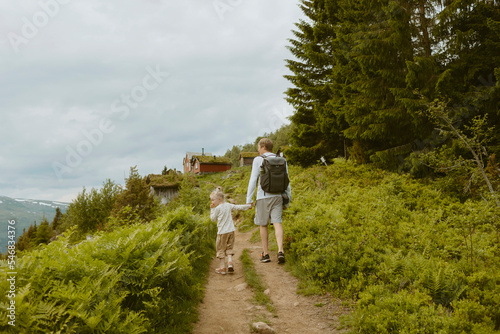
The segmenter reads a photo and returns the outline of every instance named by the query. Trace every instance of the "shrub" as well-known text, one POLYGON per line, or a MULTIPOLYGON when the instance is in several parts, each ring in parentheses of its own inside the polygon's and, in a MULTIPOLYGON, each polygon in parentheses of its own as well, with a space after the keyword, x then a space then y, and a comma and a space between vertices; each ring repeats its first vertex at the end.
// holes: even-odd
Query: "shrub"
MULTIPOLYGON (((215 240, 214 228, 208 217, 195 215, 189 208, 180 208, 146 224, 139 224, 118 229, 110 233, 104 233, 70 248, 67 237, 60 238, 42 249, 27 253, 19 259, 17 265, 16 328, 7 325, 6 307, 9 301, 6 295, 0 296, 0 329, 6 333, 22 332, 37 333, 60 332, 103 333, 187 333, 196 317, 196 306, 201 300, 203 283, 213 249, 211 240, 215 240)), ((0 288, 7 292, 6 270, 2 270, 0 288)), ((2 269, 6 269, 6 261, 1 261, 2 269)))
POLYGON ((335 160, 332 165, 299 170, 290 176, 294 200, 289 210, 285 211, 285 249, 289 263, 298 268, 303 280, 335 295, 357 302, 356 310, 345 320, 354 333, 453 333, 457 332, 488 333, 500 330, 499 265, 500 261, 498 225, 498 208, 489 201, 460 201, 429 186, 404 176, 378 170, 370 166, 335 160))

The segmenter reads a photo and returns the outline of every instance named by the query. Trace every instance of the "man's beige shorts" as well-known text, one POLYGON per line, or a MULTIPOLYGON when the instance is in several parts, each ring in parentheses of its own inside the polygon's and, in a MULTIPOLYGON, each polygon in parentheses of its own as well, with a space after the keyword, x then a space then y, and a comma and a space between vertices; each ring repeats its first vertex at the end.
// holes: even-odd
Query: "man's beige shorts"
POLYGON ((254 224, 262 226, 267 226, 270 221, 271 224, 278 223, 282 223, 283 200, 281 196, 274 196, 272 197, 260 199, 256 201, 255 210, 255 217, 254 224))

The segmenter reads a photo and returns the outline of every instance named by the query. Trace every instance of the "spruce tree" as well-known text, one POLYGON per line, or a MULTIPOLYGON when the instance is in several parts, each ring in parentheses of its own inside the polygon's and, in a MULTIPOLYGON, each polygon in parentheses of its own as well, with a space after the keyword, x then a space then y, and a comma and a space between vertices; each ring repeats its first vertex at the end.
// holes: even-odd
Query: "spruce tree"
POLYGON ((52 231, 50 228, 49 223, 45 217, 40 224, 37 230, 34 240, 35 245, 45 244, 49 243, 52 236, 52 231))
POLYGON ((28 230, 23 229, 23 234, 18 237, 16 244, 16 249, 20 251, 24 250, 28 250, 32 248, 37 245, 36 242, 36 237, 38 230, 37 225, 35 220, 34 224, 29 226, 28 230))
POLYGON ((428 24, 427 20, 415 20, 415 16, 421 9, 422 1, 413 2, 393 1, 341 1, 343 9, 337 35, 345 46, 342 52, 347 61, 339 65, 337 71, 344 74, 344 83, 338 82, 344 101, 340 109, 349 126, 344 132, 345 136, 353 142, 353 151, 361 162, 378 160, 377 152, 398 151, 409 151, 416 136, 422 133, 425 123, 418 120, 419 116, 408 108, 407 99, 413 97, 407 88, 408 65, 417 55, 426 56, 431 46, 429 36, 420 40, 415 36, 422 35, 422 30, 427 31, 428 24))
MULTIPOLYGON (((467 126, 476 115, 486 115, 490 126, 497 126, 500 122, 499 102, 500 56, 500 15, 498 2, 458 0, 443 3, 437 0, 383 1, 355 0, 303 0, 301 7, 307 19, 296 24, 295 39, 290 40, 290 51, 296 58, 287 62, 292 74, 286 77, 294 85, 286 92, 288 102, 294 107, 291 136, 293 147, 287 151, 292 161, 307 165, 315 162, 320 155, 335 155, 341 152, 341 137, 346 137, 351 157, 360 162, 374 161, 386 167, 397 168, 412 151, 441 145, 442 140, 436 137, 433 124, 421 114, 429 102, 437 98, 454 104, 457 121, 467 126)), ((490 146, 491 153, 500 153, 500 130, 490 146)))
POLYGON ((335 23, 336 6, 334 1, 313 0, 309 1, 303 0, 300 5, 307 19, 296 23, 297 30, 293 31, 295 38, 288 41, 292 44, 288 47, 295 59, 287 59, 287 66, 293 74, 284 76, 295 86, 286 91, 286 99, 295 108, 294 113, 290 118, 293 125, 289 136, 293 146, 285 152, 291 162, 297 162, 305 165, 313 163, 319 159, 321 155, 327 154, 333 156, 337 155, 335 151, 336 137, 331 135, 332 131, 338 135, 339 129, 335 127, 336 123, 331 108, 328 104, 331 94, 331 90, 327 80, 332 70, 333 62, 333 44, 334 32, 332 28, 335 23))
POLYGON ((413 54, 411 18, 411 10, 406 2, 400 4, 392 1, 373 2, 369 1, 327 0, 323 1, 304 1, 302 8, 309 21, 297 23, 296 40, 291 40, 290 52, 300 61, 288 60, 288 66, 295 75, 286 77, 296 86, 287 90, 288 100, 296 109, 291 119, 293 124, 292 137, 293 148, 286 152, 291 155, 297 151, 296 158, 304 164, 311 164, 322 155, 333 156, 344 155, 344 137, 350 140, 358 150, 356 155, 362 161, 369 161, 368 157, 377 151, 408 143, 417 130, 405 106, 396 99, 395 92, 406 87, 406 62, 412 59, 413 54))
MULTIPOLYGON (((439 23, 436 27, 435 33, 443 45, 441 64, 447 69, 443 73, 442 86, 448 89, 443 89, 440 99, 452 105, 454 110, 456 125, 470 125, 475 116, 482 116, 486 115, 490 126, 496 126, 498 130, 500 124, 500 8, 498 1, 473 1, 455 0, 443 8, 439 15, 439 23)), ((496 132, 495 137, 491 144, 491 153, 500 153, 500 130, 496 132)))
POLYGON ((233 147, 232 148, 227 150, 224 156, 230 159, 231 162, 234 167, 238 167, 239 165, 239 156, 242 151, 241 150, 241 146, 233 145, 233 147))
POLYGON ((57 234, 58 229, 62 221, 63 217, 63 215, 59 207, 58 208, 57 206, 55 215, 50 225, 51 230, 55 232, 57 234))

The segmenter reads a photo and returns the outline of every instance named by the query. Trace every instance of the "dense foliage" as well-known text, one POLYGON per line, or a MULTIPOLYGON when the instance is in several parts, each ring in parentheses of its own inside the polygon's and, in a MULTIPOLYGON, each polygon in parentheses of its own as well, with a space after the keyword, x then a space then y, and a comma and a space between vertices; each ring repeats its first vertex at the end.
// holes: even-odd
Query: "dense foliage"
MULTIPOLYGON (((125 181, 125 188, 121 187, 109 179, 105 181, 100 189, 91 188, 89 192, 85 187, 69 205, 67 211, 63 215, 58 208, 55 216, 50 226, 45 218, 39 225, 35 223, 18 238, 17 245, 17 250, 29 250, 48 243, 66 231, 71 230, 70 242, 75 243, 98 231, 110 231, 119 226, 151 221, 155 219, 160 210, 159 202, 151 191, 148 182, 148 178, 142 177, 135 166, 130 168, 130 175, 125 181)), ((170 179, 168 175, 163 177, 170 179)))
MULTIPOLYGON (((420 173, 422 169, 415 168, 416 159, 406 159, 410 153, 431 149, 445 145, 452 146, 456 138, 444 137, 435 129, 436 125, 424 113, 430 101, 438 100, 446 103, 456 128, 466 129, 477 115, 486 120, 489 127, 500 125, 500 5, 498 1, 462 0, 447 1, 425 0, 402 1, 302 0, 301 5, 305 17, 297 23, 289 48, 293 57, 287 61, 291 74, 286 76, 293 86, 286 91, 288 101, 294 108, 291 135, 292 147, 286 152, 291 161, 306 166, 316 163, 322 155, 329 159, 347 155, 357 162, 378 162, 385 168, 402 168, 420 173)), ((498 155, 500 148, 500 133, 497 129, 489 138, 486 148, 489 153, 498 155)), ((455 156, 470 157, 470 152, 454 151, 455 156)))
POLYGON ((359 166, 337 159, 333 165, 326 167, 316 167, 304 170, 293 168, 291 181, 294 197, 291 207, 285 213, 285 244, 289 262, 298 267, 309 288, 314 285, 323 290, 353 301, 353 312, 345 321, 355 333, 492 333, 500 330, 500 210, 493 202, 468 200, 464 203, 430 186, 418 183, 405 176, 393 174, 365 165, 359 166))
MULTIPOLYGON (((345 327, 354 333, 500 333, 500 211, 493 201, 462 199, 442 191, 442 179, 434 181, 414 181, 407 175, 400 175, 379 169, 372 165, 357 165, 351 162, 336 159, 332 165, 304 169, 290 164, 291 183, 294 199, 289 209, 284 214, 285 248, 288 266, 301 278, 304 291, 327 292, 351 305, 351 312, 344 320, 345 327)), ((219 184, 238 203, 244 203, 250 167, 235 168, 228 173, 200 178, 200 186, 209 188, 219 184)), ((254 211, 241 212, 239 219, 244 219, 243 226, 252 226, 254 211)), ((200 202, 200 190, 188 192, 193 206, 200 202)))
MULTIPOLYGON (((301 278, 303 288, 315 292, 328 292, 351 305, 351 313, 344 318, 345 327, 354 333, 500 333, 500 210, 493 200, 465 200, 442 191, 442 179, 421 181, 379 169, 372 165, 359 165, 337 158, 332 165, 306 168, 289 165, 294 200, 284 216, 286 264, 301 278)), ((208 194, 217 186, 222 186, 230 199, 240 203, 244 202, 251 167, 240 167, 225 173, 182 179, 178 198, 157 212, 157 218, 149 221, 114 218, 113 229, 94 232, 92 238, 75 245, 69 237, 73 230, 50 244, 22 254, 17 265, 16 331, 6 324, 7 296, 0 296, 1 331, 39 333, 77 330, 82 333, 116 333, 125 331, 133 333, 187 333, 196 317, 196 306, 201 300, 203 282, 213 250, 216 227, 208 218, 208 194)), ((8 290, 6 262, 2 261, 1 290, 8 290)), ((239 213, 246 226, 252 225, 253 211, 239 213)), ((61 216, 43 228, 60 226, 61 216)), ((497 186, 498 177, 491 180, 497 186)))
POLYGON ((235 145, 230 149, 226 150, 225 157, 230 158, 233 167, 237 167, 240 166, 240 153, 245 152, 258 152, 258 143, 260 139, 264 137, 268 138, 272 140, 274 145, 274 151, 280 150, 282 151, 290 145, 290 137, 291 125, 283 125, 278 129, 273 132, 264 134, 264 136, 257 137, 253 143, 249 143, 242 146, 240 145, 235 145))
POLYGON ((19 237, 16 242, 16 249, 19 251, 27 250, 35 248, 40 245, 48 244, 54 238, 58 235, 62 233, 62 226, 61 226, 63 214, 58 206, 55 211, 55 215, 50 225, 46 218, 43 218, 39 225, 35 223, 29 226, 28 230, 23 229, 23 233, 19 237))
POLYGON ((76 199, 71 202, 66 213, 62 216, 61 229, 63 231, 75 227, 76 234, 80 238, 88 234, 91 234, 98 229, 102 229, 106 223, 115 205, 117 195, 121 192, 121 188, 108 179, 101 189, 92 188, 89 192, 84 188, 82 192, 78 194, 76 199))
MULTIPOLYGON (((5 333, 51 333, 64 332, 93 333, 188 333, 192 322, 196 319, 196 308, 201 299, 204 279, 213 250, 216 228, 207 215, 195 215, 190 208, 184 206, 167 212, 152 222, 123 227, 109 233, 101 233, 72 247, 67 237, 62 237, 43 248, 26 253, 18 261, 16 283, 16 327, 7 325, 7 295, 0 296, 0 332, 5 333)), ((7 261, 1 261, 0 290, 9 291, 7 276, 7 261)))
POLYGON ((139 174, 136 166, 130 168, 130 173, 129 178, 126 179, 125 189, 122 191, 117 193, 112 209, 111 216, 128 221, 146 222, 155 218, 157 211, 159 207, 159 203, 147 184, 146 179, 139 174))

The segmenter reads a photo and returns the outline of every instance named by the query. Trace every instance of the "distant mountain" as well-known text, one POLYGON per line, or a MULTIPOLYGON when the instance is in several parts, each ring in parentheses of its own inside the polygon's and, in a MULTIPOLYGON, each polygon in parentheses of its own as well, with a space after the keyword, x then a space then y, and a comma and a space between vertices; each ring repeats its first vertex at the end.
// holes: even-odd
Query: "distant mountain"
POLYGON ((8 229, 7 225, 9 220, 15 220, 16 231, 16 240, 23 233, 23 229, 27 229, 36 222, 38 226, 44 217, 51 223, 53 219, 58 206, 63 213, 67 210, 69 203, 58 202, 42 200, 22 199, 15 199, 3 196, 0 196, 0 253, 5 253, 9 238, 8 237, 8 229))

